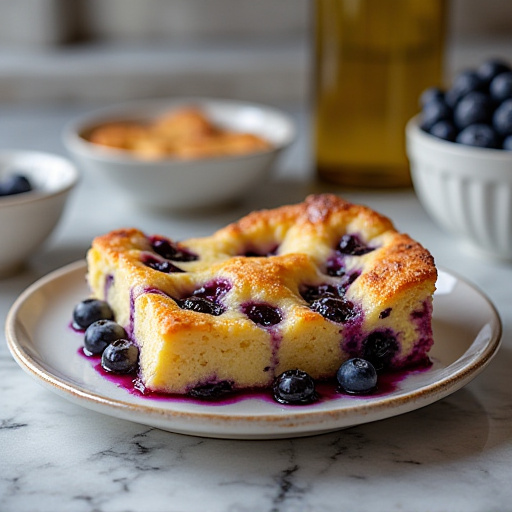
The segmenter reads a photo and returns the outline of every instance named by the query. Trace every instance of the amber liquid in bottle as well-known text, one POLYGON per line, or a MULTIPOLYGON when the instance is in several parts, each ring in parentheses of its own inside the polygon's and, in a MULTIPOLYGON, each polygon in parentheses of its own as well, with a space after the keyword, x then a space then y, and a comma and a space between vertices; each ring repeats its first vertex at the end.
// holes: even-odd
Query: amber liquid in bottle
POLYGON ((408 120, 419 111, 418 100, 422 91, 429 86, 442 85, 442 74, 445 20, 445 0, 315 0, 314 110, 314 143, 317 175, 324 181, 354 187, 401 187, 411 185, 408 161, 405 150, 405 126, 408 120))

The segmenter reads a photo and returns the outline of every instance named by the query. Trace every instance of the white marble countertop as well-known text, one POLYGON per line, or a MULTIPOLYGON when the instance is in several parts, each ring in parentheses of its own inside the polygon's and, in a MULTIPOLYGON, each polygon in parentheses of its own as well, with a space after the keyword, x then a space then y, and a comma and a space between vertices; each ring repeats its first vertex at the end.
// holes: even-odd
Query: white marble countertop
MULTIPOLYGON (((366 203, 394 219, 397 226, 428 246, 439 265, 457 272, 485 292, 496 305, 504 324, 503 345, 490 366, 467 386, 435 404, 401 416, 319 436, 291 440, 237 441, 208 439, 178 435, 96 413, 69 402, 48 391, 21 370, 10 355, 2 332, 0 342, 0 508, 4 512, 161 511, 234 512, 391 511, 472 511, 511 510, 510 468, 512 463, 512 265, 481 260, 463 251, 454 240, 436 227, 426 215, 412 191, 345 192, 346 198, 366 203)), ((309 192, 319 189, 309 183, 310 169, 307 134, 303 129, 297 142, 282 159, 274 182, 264 184, 238 207, 201 214, 173 216, 136 211, 115 198, 102 184, 84 176, 70 203, 63 220, 48 245, 36 254, 23 272, 0 282, 0 316, 3 323, 14 299, 34 280, 72 261, 82 259, 93 236, 118 227, 134 225, 148 231, 169 233, 178 238, 205 235, 252 209, 299 201, 309 192)), ((0 109, 0 147, 34 149, 65 154, 59 135, 65 122, 89 108, 50 106, 0 109)))

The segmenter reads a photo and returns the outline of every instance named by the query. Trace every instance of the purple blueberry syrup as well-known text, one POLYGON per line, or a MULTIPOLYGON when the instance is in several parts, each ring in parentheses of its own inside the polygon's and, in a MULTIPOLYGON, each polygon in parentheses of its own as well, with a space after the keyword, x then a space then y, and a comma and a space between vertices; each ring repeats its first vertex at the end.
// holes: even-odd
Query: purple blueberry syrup
POLYGON ((188 249, 163 237, 158 236, 154 236, 149 238, 153 250, 163 258, 174 261, 187 262, 198 260, 199 256, 188 249))
MULTIPOLYGON (((86 356, 81 347, 77 353, 86 359, 92 364, 95 371, 108 381, 132 395, 148 400, 181 403, 192 403, 207 406, 225 406, 251 399, 255 399, 275 404, 271 390, 263 389, 233 390, 229 393, 220 393, 216 396, 211 396, 206 400, 197 394, 196 396, 171 394, 151 391, 146 388, 139 378, 131 374, 115 374, 106 371, 102 368, 100 356, 86 356)), ((380 397, 388 395, 397 389, 400 383, 409 376, 428 370, 429 366, 424 366, 407 370, 379 373, 377 388, 369 395, 358 396, 347 394, 340 390, 336 379, 328 379, 316 382, 316 390, 318 397, 317 404, 338 399, 359 399, 380 397)), ((296 409, 296 405, 281 405, 292 409, 296 409)), ((219 381, 220 387, 225 387, 221 383, 226 381, 219 381)))
POLYGON ((434 341, 431 321, 433 308, 432 300, 427 300, 422 304, 421 308, 415 311, 411 314, 413 323, 415 323, 417 332, 420 334, 420 340, 415 346, 413 352, 408 357, 406 361, 406 365, 421 365, 430 364, 430 359, 425 355, 430 349, 434 341))
POLYGON ((191 389, 188 393, 189 396, 203 400, 217 400, 224 396, 232 393, 233 391, 234 383, 230 381, 225 380, 221 380, 212 382, 199 385, 191 389))

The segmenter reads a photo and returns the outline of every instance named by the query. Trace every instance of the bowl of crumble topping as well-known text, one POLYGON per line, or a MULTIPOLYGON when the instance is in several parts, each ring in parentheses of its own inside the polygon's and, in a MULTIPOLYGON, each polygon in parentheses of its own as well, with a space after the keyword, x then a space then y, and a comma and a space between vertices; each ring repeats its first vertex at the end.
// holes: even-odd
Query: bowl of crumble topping
POLYGON ((209 207, 231 202, 241 198, 267 179, 278 156, 294 139, 295 129, 292 121, 288 115, 274 108, 247 102, 201 98, 182 98, 178 99, 140 100, 98 110, 71 122, 64 130, 63 138, 65 145, 80 167, 107 182, 134 204, 151 208, 177 210, 209 207))

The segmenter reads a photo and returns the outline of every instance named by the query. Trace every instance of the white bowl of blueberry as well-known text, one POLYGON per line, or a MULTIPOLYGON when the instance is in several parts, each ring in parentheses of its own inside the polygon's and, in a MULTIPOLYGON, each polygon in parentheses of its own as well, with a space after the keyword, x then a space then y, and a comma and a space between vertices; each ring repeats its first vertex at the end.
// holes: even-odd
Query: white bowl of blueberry
POLYGON ((77 183, 79 175, 74 165, 66 159, 56 155, 29 151, 5 151, 0 151, 0 241, 0 277, 10 276, 22 266, 48 238, 60 220, 70 192, 77 183))
POLYGON ((445 230, 459 239, 472 253, 512 261, 512 66, 502 60, 486 60, 477 68, 461 72, 455 79, 451 87, 445 90, 433 87, 425 91, 420 99, 422 111, 409 122, 406 129, 407 147, 413 184, 419 199, 428 213, 445 230))

